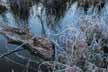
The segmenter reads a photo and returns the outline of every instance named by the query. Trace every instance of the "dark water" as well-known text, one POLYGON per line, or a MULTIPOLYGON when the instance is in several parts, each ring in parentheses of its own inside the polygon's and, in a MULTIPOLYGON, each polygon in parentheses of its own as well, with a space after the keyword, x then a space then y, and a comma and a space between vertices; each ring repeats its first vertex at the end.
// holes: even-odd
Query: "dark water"
MULTIPOLYGON (((5 72, 12 72, 12 70, 15 72, 28 72, 25 70, 27 70, 26 66, 30 58, 30 68, 31 66, 30 70, 29 68, 30 72, 36 72, 36 71, 38 67, 37 67, 38 65, 41 61, 41 59, 37 58, 39 57, 33 56, 27 51, 25 50, 20 52, 14 53, 6 57, 2 58, 0 58, 0 71, 5 72)), ((30 16, 28 21, 30 30, 34 35, 37 34, 35 35, 41 36, 42 32, 41 24, 40 21, 36 15, 37 11, 36 14, 31 7, 31 11, 33 11, 33 15, 32 13, 31 16, 30 16)), ((17 26, 17 24, 15 20, 11 11, 7 11, 2 15, 0 15, 0 21, 4 22, 9 25, 15 27, 17 26)), ((17 45, 13 45, 7 44, 6 39, 7 38, 4 38, 1 34, 0 39, 0 54, 3 54, 7 52, 16 48, 17 47, 18 47, 17 45)))

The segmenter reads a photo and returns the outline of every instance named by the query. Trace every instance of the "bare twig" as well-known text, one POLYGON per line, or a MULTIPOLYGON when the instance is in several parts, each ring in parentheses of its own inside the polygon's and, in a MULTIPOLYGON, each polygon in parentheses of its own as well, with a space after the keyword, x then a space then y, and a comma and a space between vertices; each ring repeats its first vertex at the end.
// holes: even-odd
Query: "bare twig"
POLYGON ((0 54, 0 58, 4 57, 13 53, 24 50, 25 49, 18 49, 24 45, 26 44, 24 43, 22 44, 13 50, 5 53, 1 55, 0 54))
POLYGON ((43 21, 42 20, 41 16, 37 15, 37 16, 39 19, 41 23, 42 27, 42 31, 45 37, 46 35, 46 33, 43 21))

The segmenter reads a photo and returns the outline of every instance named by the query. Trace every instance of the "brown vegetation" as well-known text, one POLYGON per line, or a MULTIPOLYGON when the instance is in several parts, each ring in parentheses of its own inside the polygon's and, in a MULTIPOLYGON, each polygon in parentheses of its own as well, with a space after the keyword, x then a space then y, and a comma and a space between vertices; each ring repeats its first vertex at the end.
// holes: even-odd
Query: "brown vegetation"
POLYGON ((102 0, 78 0, 78 6, 80 7, 84 7, 86 11, 88 9, 86 8, 95 7, 96 7, 100 10, 104 5, 104 1, 102 0))
POLYGON ((28 18, 29 14, 29 10, 32 5, 32 1, 30 0, 10 0, 10 6, 12 10, 12 11, 14 14, 14 15, 18 16, 22 19, 24 20, 28 18))
POLYGON ((6 12, 6 7, 2 5, 0 5, 0 14, 2 14, 5 10, 6 12))
POLYGON ((67 2, 69 2, 69 0, 47 0, 45 5, 47 13, 48 15, 48 13, 54 15, 58 15, 56 16, 60 15, 63 15, 65 10, 67 6, 67 2))

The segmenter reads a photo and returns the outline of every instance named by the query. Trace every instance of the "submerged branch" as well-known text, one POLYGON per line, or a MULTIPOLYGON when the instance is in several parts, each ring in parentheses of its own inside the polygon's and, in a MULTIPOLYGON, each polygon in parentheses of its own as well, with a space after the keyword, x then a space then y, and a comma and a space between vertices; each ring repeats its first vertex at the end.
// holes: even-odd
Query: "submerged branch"
POLYGON ((24 50, 25 49, 16 49, 5 53, 1 55, 0 54, 0 58, 2 58, 9 55, 14 53, 17 52, 24 50))
POLYGON ((13 53, 24 50, 25 49, 20 49, 20 47, 21 47, 26 43, 24 43, 22 44, 13 50, 5 53, 1 55, 0 54, 0 58, 4 57, 13 53))

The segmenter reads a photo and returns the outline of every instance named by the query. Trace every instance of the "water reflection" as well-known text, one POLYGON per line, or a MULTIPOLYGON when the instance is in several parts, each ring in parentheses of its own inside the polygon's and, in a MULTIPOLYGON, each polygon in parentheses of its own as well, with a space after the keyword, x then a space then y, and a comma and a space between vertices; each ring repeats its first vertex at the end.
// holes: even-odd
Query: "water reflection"
MULTIPOLYGON (((40 63, 41 61, 43 61, 42 59, 39 58, 30 54, 28 51, 24 50, 25 51, 17 52, 17 53, 14 53, 6 57, 6 56, 4 60, 6 59, 7 61, 11 62, 13 64, 14 63, 14 64, 22 65, 24 67, 24 65, 26 65, 28 62, 29 59, 31 59, 31 62, 30 63, 35 63, 36 64, 40 63)), ((37 17, 37 12, 36 12, 37 10, 34 10, 33 13, 31 13, 30 17, 29 16, 28 23, 26 22, 27 24, 23 24, 23 25, 26 25, 24 27, 27 27, 28 28, 29 25, 29 28, 31 32, 35 35, 40 36, 42 35, 42 26, 41 23, 38 17, 37 17), (26 26, 28 24, 28 26, 26 26)), ((13 27, 19 27, 19 28, 22 27, 18 25, 18 21, 16 20, 13 14, 11 11, 7 11, 1 15, 0 15, 0 22, 8 25, 13 27)), ((8 44, 5 42, 7 40, 3 36, 0 36, 0 50, 1 51, 0 54, 5 53, 8 51, 14 50, 16 47, 18 47, 18 45, 11 45, 11 44, 8 44)), ((32 8, 36 9, 36 8, 34 8, 35 6, 32 7, 31 10, 33 10, 32 8)), ((31 65, 31 68, 33 64, 31 65)), ((6 62, 3 62, 6 63, 6 62)), ((8 64, 11 65, 11 64, 8 64)), ((35 69, 33 68, 33 69, 35 69)), ((21 23, 21 22, 20 23, 21 23)), ((2 29, 2 28, 1 28, 2 29)), ((10 68, 9 68, 10 69, 10 68)))

